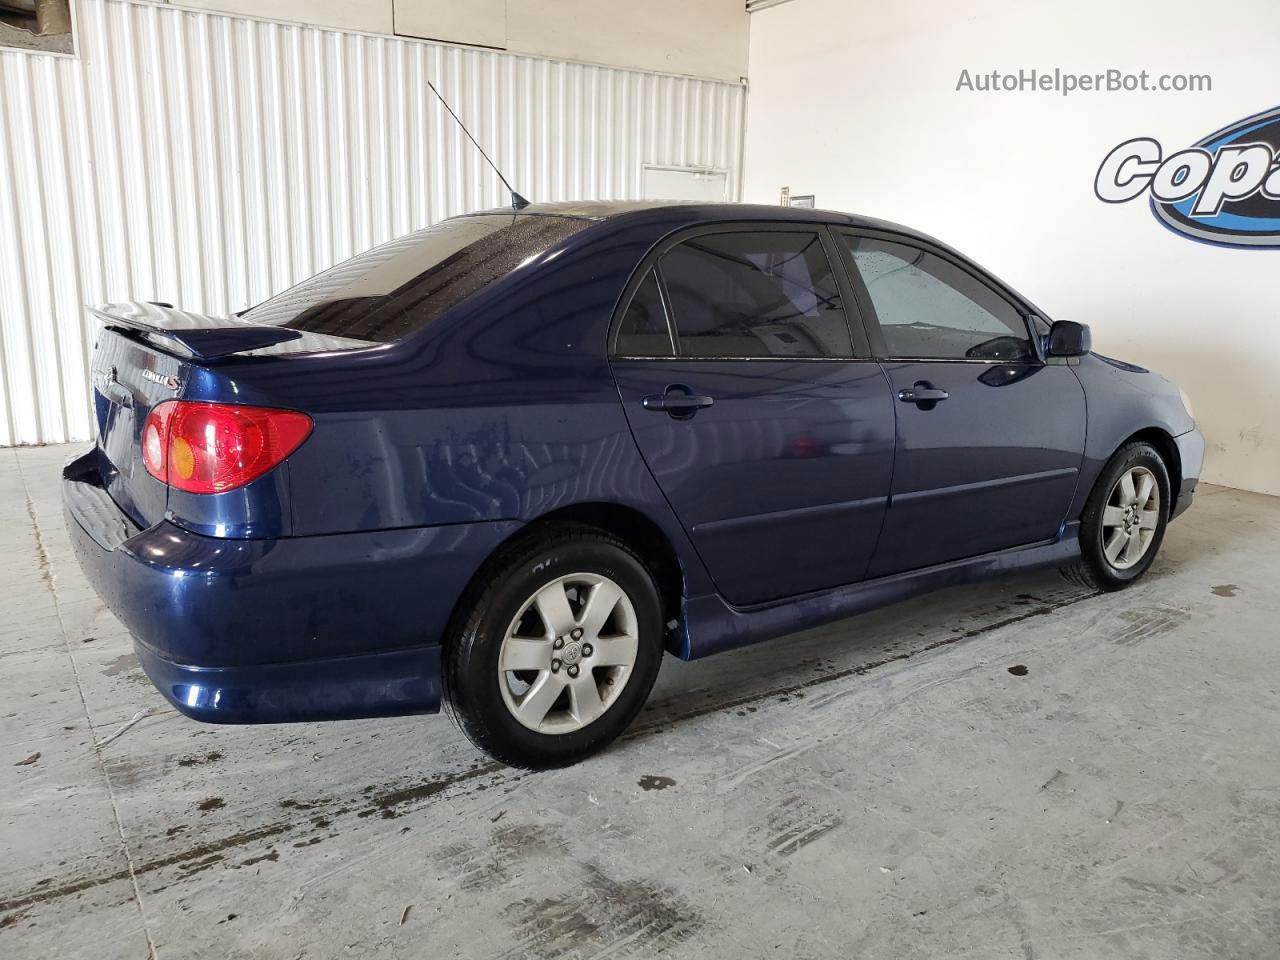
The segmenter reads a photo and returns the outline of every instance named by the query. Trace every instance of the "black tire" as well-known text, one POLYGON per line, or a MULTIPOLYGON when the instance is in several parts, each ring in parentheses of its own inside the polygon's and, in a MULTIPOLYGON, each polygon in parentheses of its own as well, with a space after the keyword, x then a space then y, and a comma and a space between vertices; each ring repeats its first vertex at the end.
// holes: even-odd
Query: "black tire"
POLYGON ((475 746, 503 764, 530 769, 546 769, 570 765, 603 749, 627 728, 647 698, 661 665, 664 630, 660 597, 653 577, 641 559, 621 540, 596 528, 578 525, 556 528, 516 548, 494 566, 454 635, 444 644, 442 677, 445 709, 475 746), (639 630, 635 662, 622 688, 600 716, 576 731, 545 734, 521 724, 509 709, 499 684, 507 682, 498 670, 500 651, 509 626, 527 603, 542 588, 560 578, 584 572, 607 577, 623 590, 634 611, 639 630))
POLYGON ((1061 571, 1065 579, 1080 586, 1107 591, 1123 589, 1141 577, 1151 565, 1160 548, 1168 522, 1171 499, 1171 489, 1167 468, 1160 454, 1148 443, 1138 441, 1127 444, 1114 454, 1101 473, 1089 498, 1081 518, 1080 533, 1081 558, 1061 571), (1159 491, 1159 517, 1151 542, 1142 555, 1132 566, 1120 569, 1106 557, 1104 542, 1103 515, 1109 498, 1123 475, 1135 467, 1144 467, 1154 475, 1159 491))

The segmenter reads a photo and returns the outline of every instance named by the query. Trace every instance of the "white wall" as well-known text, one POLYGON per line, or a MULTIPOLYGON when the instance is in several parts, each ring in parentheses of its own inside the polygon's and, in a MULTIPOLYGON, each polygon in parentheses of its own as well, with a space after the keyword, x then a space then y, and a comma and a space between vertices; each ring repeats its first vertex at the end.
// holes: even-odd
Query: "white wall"
POLYGON ((1276 79, 1280 56, 1280 5, 1271 0, 1239 0, 1210 7, 1192 0, 1144 2, 1029 0, 916 0, 908 4, 849 3, 845 0, 796 0, 752 15, 744 200, 776 203, 783 184, 797 194, 816 194, 818 206, 880 216, 919 228, 962 249, 1031 298, 1053 318, 1090 322, 1098 350, 1143 364, 1172 377, 1189 392, 1208 445, 1206 480, 1280 495, 1280 250, 1232 250, 1195 243, 1160 227, 1143 201, 1110 207, 1095 199, 1092 180, 1107 151, 1130 137, 1153 136, 1169 151, 1184 148, 1221 127, 1278 104, 1276 79), (1023 67, 1084 73, 1111 69, 1212 74, 1211 93, 956 93, 960 70, 1014 72, 1023 67))
POLYGON ((392 0, 158 0, 180 6, 235 15, 258 17, 370 33, 390 34, 394 32, 392 0))
POLYGON ((531 199, 640 198, 646 163, 728 170, 730 195, 737 196, 745 90, 738 85, 196 12, 179 7, 108 0, 78 0, 78 60, 0 51, 0 444, 78 441, 92 435, 87 361, 96 330, 83 305, 129 299, 158 299, 213 313, 239 309, 360 250, 448 216, 507 203, 498 181, 425 88, 429 78, 447 95, 519 190, 531 199))
POLYGON ((170 0, 185 6, 375 33, 385 33, 485 46, 548 57, 737 82, 747 72, 748 22, 744 0, 460 0, 194 0, 170 0))

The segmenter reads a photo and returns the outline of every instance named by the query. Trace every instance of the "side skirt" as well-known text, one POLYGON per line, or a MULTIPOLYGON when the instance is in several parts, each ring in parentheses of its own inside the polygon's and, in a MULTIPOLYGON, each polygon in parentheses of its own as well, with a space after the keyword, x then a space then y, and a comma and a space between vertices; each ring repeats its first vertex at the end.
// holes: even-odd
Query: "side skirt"
POLYGON ((1080 556, 1077 521, 1065 525, 1057 540, 1000 551, 870 580, 834 589, 747 608, 731 607, 717 593, 683 600, 682 623, 673 652, 682 659, 691 660, 836 621, 944 587, 975 582, 1017 572, 1062 565, 1080 556))

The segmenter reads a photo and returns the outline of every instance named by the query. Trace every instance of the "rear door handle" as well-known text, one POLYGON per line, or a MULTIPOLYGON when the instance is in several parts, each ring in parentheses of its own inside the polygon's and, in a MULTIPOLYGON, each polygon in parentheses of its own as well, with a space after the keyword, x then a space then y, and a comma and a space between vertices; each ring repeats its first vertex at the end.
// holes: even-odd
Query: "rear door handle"
POLYGON ((663 394, 646 396, 642 400, 643 409, 660 412, 666 412, 674 417, 690 417, 698 410, 712 406, 715 400, 710 396, 694 394, 688 388, 681 385, 672 385, 663 394))
POLYGON ((679 411, 704 408, 713 405, 714 401, 712 397, 701 395, 686 395, 674 394, 672 395, 658 395, 648 396, 643 399, 644 409, 659 411, 679 411))
POLYGON ((926 381, 919 381, 910 388, 904 388, 898 391, 898 399, 903 402, 922 404, 932 404, 949 398, 949 393, 945 390, 936 388, 926 381))

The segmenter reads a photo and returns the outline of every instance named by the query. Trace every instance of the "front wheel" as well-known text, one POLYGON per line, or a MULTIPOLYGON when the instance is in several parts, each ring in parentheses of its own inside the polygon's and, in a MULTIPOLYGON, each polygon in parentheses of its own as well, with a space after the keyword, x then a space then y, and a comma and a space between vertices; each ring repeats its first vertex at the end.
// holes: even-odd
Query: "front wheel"
POLYGON ((601 749, 624 731, 644 703, 657 675, 662 655, 662 616, 657 587, 643 562, 622 541, 594 528, 565 528, 530 542, 494 571, 457 635, 449 639, 444 652, 444 689, 447 709, 470 740, 489 755, 509 765, 536 769, 568 765, 601 749))
POLYGON ((1091 587, 1106 590, 1121 589, 1140 577, 1151 565, 1163 539, 1171 507, 1170 484, 1165 463, 1155 448, 1143 441, 1126 445, 1113 456, 1102 472, 1083 513, 1080 527, 1081 559, 1064 573, 1071 579, 1091 587))

